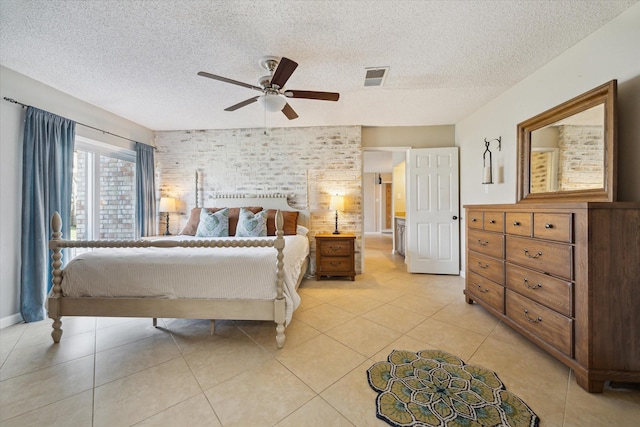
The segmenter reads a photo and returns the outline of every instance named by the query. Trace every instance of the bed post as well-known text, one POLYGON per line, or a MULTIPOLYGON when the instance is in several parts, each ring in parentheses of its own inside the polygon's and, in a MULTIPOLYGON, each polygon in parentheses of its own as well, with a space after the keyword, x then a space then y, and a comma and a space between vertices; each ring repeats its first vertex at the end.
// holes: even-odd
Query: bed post
POLYGON ((54 343, 59 343, 63 332, 61 327, 60 304, 61 293, 62 271, 60 267, 62 266, 62 255, 61 248, 56 245, 54 241, 62 240, 62 231, 61 233, 62 221, 58 212, 55 212, 51 220, 52 237, 49 246, 53 251, 52 256, 53 277, 52 280, 53 285, 52 292, 52 296, 48 301, 48 316, 53 319, 53 330, 51 334, 54 343))
POLYGON ((284 324, 285 320, 285 305, 284 292, 283 251, 285 244, 283 226, 283 216, 280 210, 277 210, 275 219, 276 231, 276 241, 274 242, 274 246, 277 250, 277 274, 276 278, 277 290, 277 297, 274 303, 275 307, 274 319, 277 325, 276 328, 276 339, 278 348, 282 348, 284 346, 285 338, 285 328, 284 324))

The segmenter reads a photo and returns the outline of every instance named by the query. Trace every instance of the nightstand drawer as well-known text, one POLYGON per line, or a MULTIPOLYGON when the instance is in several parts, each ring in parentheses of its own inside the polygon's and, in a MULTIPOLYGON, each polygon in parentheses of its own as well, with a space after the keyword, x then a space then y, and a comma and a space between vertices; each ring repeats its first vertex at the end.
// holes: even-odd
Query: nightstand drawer
POLYGON ((348 256, 351 254, 352 242, 343 240, 333 240, 331 241, 324 241, 320 243, 318 249, 322 256, 348 256))
POLYGON ((353 268, 353 263, 350 257, 329 257, 323 256, 320 261, 320 263, 318 266, 320 274, 333 274, 350 272, 353 268))

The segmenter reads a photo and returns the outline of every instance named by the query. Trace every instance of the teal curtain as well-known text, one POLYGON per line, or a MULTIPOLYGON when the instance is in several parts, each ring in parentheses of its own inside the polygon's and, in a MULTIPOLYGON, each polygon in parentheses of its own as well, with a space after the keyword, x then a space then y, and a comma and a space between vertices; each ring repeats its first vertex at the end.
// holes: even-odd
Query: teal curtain
MULTIPOLYGON (((73 156, 75 135, 75 122, 48 112, 28 106, 25 120, 23 146, 23 177, 21 267, 21 313, 24 320, 30 322, 42 320, 46 317, 45 304, 47 294, 52 285, 51 262, 48 244, 51 234, 50 219, 54 212, 59 212, 62 219, 63 238, 69 238, 71 205, 73 156)), ((63 254, 63 263, 66 258, 63 254)))
POLYGON ((155 192, 155 176, 154 153, 154 147, 140 143, 135 143, 136 155, 136 221, 139 237, 147 236, 155 234, 156 213, 155 192))

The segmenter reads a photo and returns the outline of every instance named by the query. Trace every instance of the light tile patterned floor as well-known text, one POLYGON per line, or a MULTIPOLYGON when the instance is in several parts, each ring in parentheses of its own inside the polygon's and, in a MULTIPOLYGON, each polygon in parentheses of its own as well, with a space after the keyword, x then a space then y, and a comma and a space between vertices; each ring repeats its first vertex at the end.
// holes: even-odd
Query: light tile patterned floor
POLYGON ((509 390, 523 398, 541 418, 541 426, 575 427, 598 426, 632 427, 640 424, 640 389, 606 389, 603 394, 589 394, 577 386, 571 371, 485 312, 480 306, 465 304, 462 292, 464 281, 459 277, 406 274, 402 258, 390 253, 390 235, 366 236, 366 272, 354 280, 305 280, 301 286, 302 303, 287 330, 287 343, 281 351, 276 348, 273 324, 266 322, 218 322, 215 335, 210 335, 208 321, 171 319, 160 320, 161 328, 153 328, 149 319, 64 318, 64 334, 60 345, 51 344, 51 321, 16 325, 0 330, 0 426, 27 426, 235 426, 250 427, 387 426, 375 416, 375 394, 366 381, 366 369, 376 361, 384 360, 392 349, 440 349, 497 372, 509 390))

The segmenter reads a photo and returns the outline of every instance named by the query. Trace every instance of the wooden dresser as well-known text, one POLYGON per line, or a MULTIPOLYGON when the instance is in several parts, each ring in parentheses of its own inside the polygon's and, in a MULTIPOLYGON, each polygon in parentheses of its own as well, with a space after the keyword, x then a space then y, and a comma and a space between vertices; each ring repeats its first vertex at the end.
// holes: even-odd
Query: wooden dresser
POLYGON ((350 277, 352 281, 355 280, 355 235, 351 234, 318 234, 315 236, 316 244, 316 280, 320 280, 321 276, 350 277))
POLYGON ((578 384, 590 392, 602 392, 605 381, 640 382, 640 203, 597 203, 582 202, 578 203, 524 203, 512 205, 466 205, 466 302, 477 303, 574 370, 578 384))

